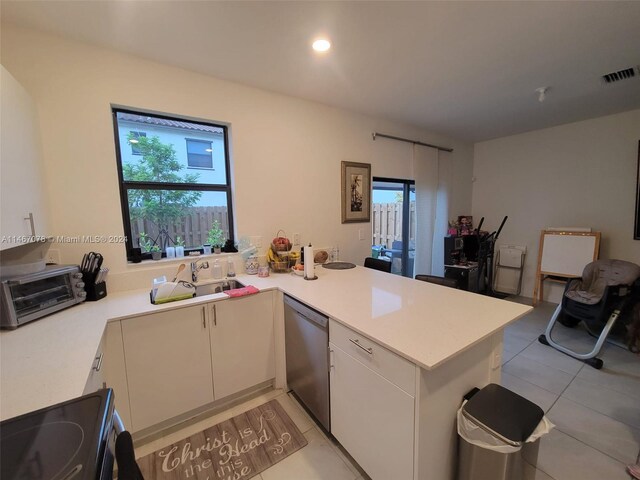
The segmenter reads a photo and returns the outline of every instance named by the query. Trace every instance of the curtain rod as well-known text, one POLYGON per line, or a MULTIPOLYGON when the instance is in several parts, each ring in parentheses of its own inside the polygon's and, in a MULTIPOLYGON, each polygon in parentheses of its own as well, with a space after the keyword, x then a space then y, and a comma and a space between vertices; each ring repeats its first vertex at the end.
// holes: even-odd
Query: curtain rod
POLYGON ((376 132, 372 132, 372 138, 375 142, 377 136, 381 137, 410 143, 435 148, 442 151, 449 152, 453 152, 452 148, 443 147, 414 140, 407 139, 399 137, 383 134, 376 132))

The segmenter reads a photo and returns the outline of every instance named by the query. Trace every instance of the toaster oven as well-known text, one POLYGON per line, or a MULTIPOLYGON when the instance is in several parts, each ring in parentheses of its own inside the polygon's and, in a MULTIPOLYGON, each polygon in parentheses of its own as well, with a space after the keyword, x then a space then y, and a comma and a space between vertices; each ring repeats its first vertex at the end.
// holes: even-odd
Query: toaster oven
POLYGON ((82 302, 86 299, 86 294, 82 280, 82 274, 77 266, 46 266, 42 271, 5 279, 1 282, 0 303, 0 328, 14 329, 21 325, 82 302))

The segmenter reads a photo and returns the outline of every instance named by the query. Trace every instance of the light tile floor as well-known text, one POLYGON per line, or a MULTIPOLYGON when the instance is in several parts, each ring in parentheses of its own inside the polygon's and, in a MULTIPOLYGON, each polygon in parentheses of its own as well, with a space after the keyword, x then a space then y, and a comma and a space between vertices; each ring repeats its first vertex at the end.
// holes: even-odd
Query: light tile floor
MULTIPOLYGON (((606 344, 600 357, 604 360, 604 368, 599 371, 552 348, 538 343, 537 338, 545 329, 556 305, 544 302, 532 312, 505 330, 502 383, 506 387, 538 404, 557 427, 541 439, 536 460, 533 449, 525 449, 525 480, 626 480, 630 478, 625 472, 626 464, 636 462, 640 448, 640 357, 614 345, 606 344)), ((270 400, 276 398, 309 441, 307 446, 256 476, 255 480, 365 480, 367 476, 336 443, 322 432, 292 396, 279 390, 275 390, 136 448, 136 457, 143 456, 270 400)), ((594 340, 581 329, 570 329, 558 325, 554 331, 554 339, 587 351, 594 340)))
MULTIPOLYGON (((556 305, 544 302, 525 317, 506 328, 505 333, 502 376, 502 385, 531 400, 545 410, 547 416, 556 426, 548 435, 540 439, 537 460, 534 455, 534 449, 525 449, 524 458, 529 462, 525 472, 525 479, 581 480, 630 479, 625 470, 626 465, 637 461, 640 449, 640 356, 606 342, 599 356, 605 363, 600 371, 538 342, 538 336, 544 332, 556 305)), ((553 333, 554 340, 581 352, 591 351, 595 340, 580 327, 569 329, 557 323, 553 333)), ((515 299, 524 303, 526 299, 515 299)))

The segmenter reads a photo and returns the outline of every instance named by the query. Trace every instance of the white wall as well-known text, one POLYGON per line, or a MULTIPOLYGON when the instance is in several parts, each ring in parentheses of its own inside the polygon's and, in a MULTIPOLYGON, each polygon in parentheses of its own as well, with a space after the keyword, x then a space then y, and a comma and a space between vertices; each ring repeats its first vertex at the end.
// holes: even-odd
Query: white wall
MULTIPOLYGON (((476 222, 484 215, 488 231, 494 230, 503 216, 508 214, 509 218, 498 242, 526 245, 528 249, 522 295, 532 297, 538 258, 539 232, 546 227, 588 226, 602 233, 600 258, 618 258, 640 264, 640 241, 633 239, 638 143, 640 139, 640 109, 623 113, 497 139, 476 144, 474 151, 473 215, 476 222)), ((556 301, 560 298, 561 287, 553 287, 552 292, 547 281, 544 288, 550 290, 548 299, 556 301)))
MULTIPOLYGON (((299 231, 304 242, 312 241, 317 247, 339 244, 342 259, 360 263, 370 252, 370 224, 341 224, 340 203, 340 162, 344 160, 371 163, 373 176, 412 178, 412 149, 410 144, 380 139, 372 142, 371 133, 377 131, 453 147, 454 181, 451 215, 468 214, 471 204, 472 147, 423 130, 229 82, 107 50, 8 25, 2 25, 2 63, 31 93, 39 110, 52 215, 53 234, 75 235, 122 234, 123 230, 118 190, 113 131, 110 104, 116 104, 230 124, 237 231, 239 235, 261 235, 264 247, 280 228, 290 235, 299 231), (358 241, 358 229, 364 229, 365 241, 358 241)), ((64 262, 79 263, 82 253, 91 250, 102 251, 115 279, 122 273, 144 271, 148 267, 126 265, 124 244, 58 245, 64 262)), ((152 274, 144 272, 133 276, 146 279, 152 274)))

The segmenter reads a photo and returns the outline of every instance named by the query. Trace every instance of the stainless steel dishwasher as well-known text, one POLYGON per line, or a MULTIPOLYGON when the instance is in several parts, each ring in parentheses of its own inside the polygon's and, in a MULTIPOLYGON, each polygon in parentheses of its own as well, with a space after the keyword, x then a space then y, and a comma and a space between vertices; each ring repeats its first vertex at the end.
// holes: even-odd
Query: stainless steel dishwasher
POLYGON ((330 431, 329 376, 328 318, 304 304, 286 295, 284 295, 285 322, 286 366, 288 386, 327 431, 330 431))

